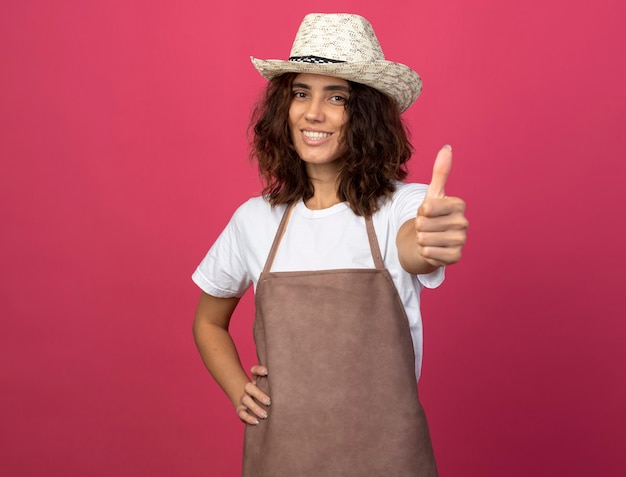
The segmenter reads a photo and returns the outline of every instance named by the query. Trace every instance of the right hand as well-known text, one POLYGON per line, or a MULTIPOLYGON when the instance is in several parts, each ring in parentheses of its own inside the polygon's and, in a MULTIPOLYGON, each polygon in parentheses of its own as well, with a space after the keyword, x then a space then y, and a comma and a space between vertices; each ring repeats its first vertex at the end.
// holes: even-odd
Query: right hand
POLYGON ((266 377, 269 371, 264 366, 256 365, 251 368, 251 373, 253 377, 252 381, 245 384, 244 389, 244 393, 241 397, 238 405, 236 409, 238 416, 242 422, 252 425, 259 425, 259 419, 265 419, 268 417, 267 410, 260 405, 270 406, 270 397, 266 394, 256 385, 258 377, 266 377))

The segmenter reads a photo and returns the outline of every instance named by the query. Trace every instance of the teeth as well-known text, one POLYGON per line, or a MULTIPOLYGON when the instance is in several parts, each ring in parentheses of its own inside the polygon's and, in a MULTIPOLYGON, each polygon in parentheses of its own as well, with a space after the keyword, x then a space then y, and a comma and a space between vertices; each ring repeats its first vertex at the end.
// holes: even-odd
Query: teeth
POLYGON ((303 135, 309 139, 316 140, 325 138, 330 136, 331 134, 332 133, 317 132, 307 131, 303 131, 303 135))

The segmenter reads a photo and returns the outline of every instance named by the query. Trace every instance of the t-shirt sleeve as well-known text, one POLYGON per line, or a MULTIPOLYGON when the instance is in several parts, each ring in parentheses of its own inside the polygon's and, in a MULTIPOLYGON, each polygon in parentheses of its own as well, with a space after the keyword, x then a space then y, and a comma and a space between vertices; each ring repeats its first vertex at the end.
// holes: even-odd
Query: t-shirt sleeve
POLYGON ((252 282, 243 252, 245 251, 245 240, 240 223, 243 205, 235 213, 229 222, 192 275, 192 279, 205 293, 222 298, 239 297, 243 295, 252 282))
MULTIPOLYGON (((424 200, 426 195, 427 185, 423 184, 408 184, 400 183, 398 187, 393 199, 394 203, 394 214, 397 220, 398 228, 407 221, 415 218, 418 209, 424 200)), ((416 278, 420 284, 427 288, 436 288, 444 281, 445 275, 445 267, 441 267, 430 273, 417 275, 416 278)))

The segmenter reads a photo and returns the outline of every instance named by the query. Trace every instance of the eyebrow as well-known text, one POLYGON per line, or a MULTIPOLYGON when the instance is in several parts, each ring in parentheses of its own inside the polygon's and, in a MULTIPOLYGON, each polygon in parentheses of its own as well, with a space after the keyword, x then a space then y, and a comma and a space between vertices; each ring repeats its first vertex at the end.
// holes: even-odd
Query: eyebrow
MULTIPOLYGON (((346 93, 350 93, 350 88, 342 85, 326 85, 328 86, 324 86, 323 91, 341 91, 346 93)), ((293 83, 291 88, 300 88, 308 90, 311 90, 311 86, 305 83, 293 83)))

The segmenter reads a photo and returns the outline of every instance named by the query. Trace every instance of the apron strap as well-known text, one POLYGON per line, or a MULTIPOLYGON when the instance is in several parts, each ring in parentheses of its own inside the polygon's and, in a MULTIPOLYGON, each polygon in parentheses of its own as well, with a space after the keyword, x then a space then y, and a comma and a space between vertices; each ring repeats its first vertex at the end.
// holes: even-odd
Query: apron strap
POLYGON ((374 263, 376 269, 385 269, 384 263, 382 259, 382 256, 376 234, 374 229, 373 222, 371 216, 366 216, 365 220, 369 243, 374 263))
POLYGON ((270 271, 272 265, 274 260, 281 240, 284 233, 285 229, 290 213, 295 205, 295 202, 287 205, 284 213, 278 228, 267 259, 263 271, 266 273, 270 271))

